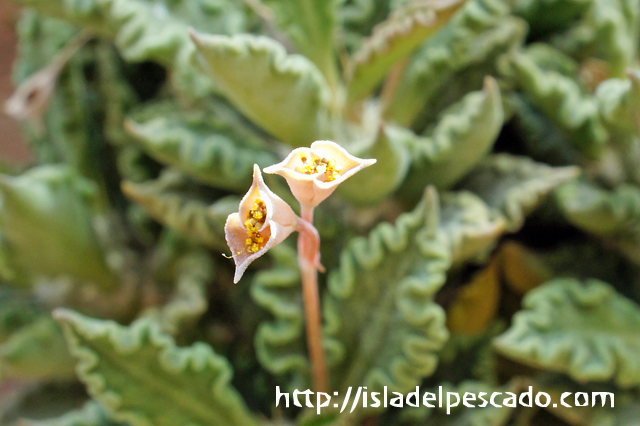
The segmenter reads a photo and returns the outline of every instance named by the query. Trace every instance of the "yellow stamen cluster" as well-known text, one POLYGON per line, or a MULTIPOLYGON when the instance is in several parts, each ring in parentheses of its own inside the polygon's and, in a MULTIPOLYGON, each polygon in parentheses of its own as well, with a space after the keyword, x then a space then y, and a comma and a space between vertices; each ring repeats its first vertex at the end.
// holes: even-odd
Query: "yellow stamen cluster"
POLYGON ((309 175, 320 173, 324 173, 327 181, 333 181, 340 175, 341 167, 337 166, 335 161, 332 159, 314 157, 310 160, 308 155, 304 153, 300 154, 300 156, 303 166, 296 169, 296 171, 309 175))
POLYGON ((255 253, 261 249, 266 243, 265 238, 261 235, 259 231, 264 224, 266 219, 266 204, 260 199, 257 198, 252 209, 247 212, 247 219, 245 222, 245 226, 248 232, 248 237, 245 242, 247 252, 251 253, 255 253))

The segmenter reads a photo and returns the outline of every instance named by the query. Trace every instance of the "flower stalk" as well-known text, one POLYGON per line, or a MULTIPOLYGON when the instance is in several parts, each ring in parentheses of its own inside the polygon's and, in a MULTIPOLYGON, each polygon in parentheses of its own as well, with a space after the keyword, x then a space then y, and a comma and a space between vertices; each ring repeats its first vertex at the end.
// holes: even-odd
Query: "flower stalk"
POLYGON ((318 271, 325 272, 320 260, 320 237, 313 223, 314 208, 330 195, 340 183, 359 171, 375 163, 376 159, 361 159, 353 156, 336 143, 329 141, 316 141, 308 148, 296 148, 280 163, 264 168, 266 173, 279 174, 285 178, 293 194, 301 205, 301 217, 297 217, 289 205, 269 189, 263 181, 259 167, 255 164, 253 184, 240 203, 239 212, 229 215, 225 227, 225 236, 236 265, 234 283, 238 282, 250 263, 284 240, 291 232, 298 231, 298 263, 301 274, 308 350, 310 357, 314 388, 316 392, 329 392, 329 376, 323 344, 323 336, 320 297, 318 282, 318 271))
POLYGON ((311 367, 315 392, 329 392, 329 380, 323 341, 321 310, 318 282, 319 256, 319 237, 313 226, 313 207, 302 206, 301 213, 302 219, 299 223, 309 225, 310 228, 300 229, 298 240, 298 263, 301 274, 307 339, 307 344, 311 361, 311 367))

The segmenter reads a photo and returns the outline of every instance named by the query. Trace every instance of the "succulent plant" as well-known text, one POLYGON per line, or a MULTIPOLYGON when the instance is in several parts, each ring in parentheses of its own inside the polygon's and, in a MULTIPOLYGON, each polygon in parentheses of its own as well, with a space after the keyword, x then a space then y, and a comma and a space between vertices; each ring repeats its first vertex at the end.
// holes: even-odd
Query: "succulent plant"
MULTIPOLYGON (((640 409, 640 1, 628 0, 14 0, 26 8, 18 25, 19 57, 15 67, 16 92, 6 111, 22 121, 36 160, 25 166, 2 165, 0 180, 0 423, 44 426, 331 425, 632 425, 640 409), (291 237, 254 258, 237 285, 223 228, 251 184, 255 166, 282 173, 288 153, 319 140, 332 140, 352 155, 378 161, 321 195, 329 196, 314 212, 325 272, 318 274, 329 388, 343 397, 350 387, 407 393, 443 387, 461 392, 521 392, 529 385, 556 398, 562 392, 614 392, 616 407, 468 408, 359 407, 351 412, 329 407, 318 416, 314 408, 276 406, 276 388, 290 392, 314 387, 306 339, 302 281, 291 237)), ((277 199, 298 209, 283 177, 267 174, 264 179, 277 199)), ((291 187, 299 200, 319 186, 291 187)))

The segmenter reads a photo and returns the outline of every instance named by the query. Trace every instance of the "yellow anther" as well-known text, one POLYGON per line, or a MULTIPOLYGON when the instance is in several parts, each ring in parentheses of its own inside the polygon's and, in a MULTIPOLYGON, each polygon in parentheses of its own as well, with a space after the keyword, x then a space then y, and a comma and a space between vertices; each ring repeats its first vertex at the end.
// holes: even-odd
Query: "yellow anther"
POLYGON ((254 221, 252 222, 253 219, 249 220, 248 219, 245 223, 245 226, 249 234, 253 234, 259 231, 260 230, 260 226, 254 221))
POLYGON ((337 167, 335 160, 326 158, 325 157, 321 158, 315 157, 309 162, 309 157, 303 153, 299 155, 304 166, 296 168, 296 171, 301 173, 310 175, 320 173, 324 174, 327 181, 334 181, 340 173, 341 167, 337 167))
POLYGON ((251 254, 258 252, 265 244, 265 239, 259 232, 264 225, 266 220, 266 204, 260 199, 256 199, 252 209, 247 212, 247 218, 244 224, 249 236, 245 239, 246 251, 251 254))

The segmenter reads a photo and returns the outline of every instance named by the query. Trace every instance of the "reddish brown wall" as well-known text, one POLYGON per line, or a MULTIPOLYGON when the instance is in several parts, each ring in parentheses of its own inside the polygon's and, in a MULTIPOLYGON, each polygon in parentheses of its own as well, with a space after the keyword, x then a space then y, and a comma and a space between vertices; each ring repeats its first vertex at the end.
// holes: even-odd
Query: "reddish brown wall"
POLYGON ((15 22, 18 16, 18 8, 4 0, 0 0, 0 160, 11 163, 24 162, 29 158, 28 150, 22 141, 20 128, 19 124, 3 113, 4 107, 4 103, 14 90, 11 81, 11 69, 13 61, 15 57, 16 39, 14 28, 15 22))

